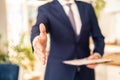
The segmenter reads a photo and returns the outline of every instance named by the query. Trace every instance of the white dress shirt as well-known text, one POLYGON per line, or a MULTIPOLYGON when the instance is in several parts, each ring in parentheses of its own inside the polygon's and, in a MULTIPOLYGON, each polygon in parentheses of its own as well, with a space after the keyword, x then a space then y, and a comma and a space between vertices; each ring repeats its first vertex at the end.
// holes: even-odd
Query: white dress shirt
POLYGON ((69 3, 71 3, 71 8, 73 13, 74 21, 75 19, 76 30, 76 34, 79 35, 80 34, 81 26, 82 26, 79 10, 78 12, 78 8, 74 0, 67 0, 69 1, 65 0, 58 0, 59 2, 62 6, 66 14, 67 15, 68 15, 69 9, 70 8, 66 5, 69 3))

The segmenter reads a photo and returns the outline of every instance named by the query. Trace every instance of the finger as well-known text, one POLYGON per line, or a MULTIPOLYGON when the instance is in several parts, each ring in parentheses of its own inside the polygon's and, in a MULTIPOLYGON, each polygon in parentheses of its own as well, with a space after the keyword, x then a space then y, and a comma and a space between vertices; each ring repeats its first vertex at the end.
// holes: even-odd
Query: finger
POLYGON ((36 36, 35 39, 34 38, 32 45, 33 43, 33 47, 37 45, 39 42, 39 36, 36 36))
POLYGON ((41 64, 45 65, 46 63, 46 55, 43 59, 42 57, 42 61, 43 63, 41 64))
POLYGON ((39 38, 37 36, 35 41, 34 39, 33 47, 35 51, 37 49, 44 53, 45 51, 45 46, 44 45, 46 44, 42 44, 39 38))
POLYGON ((95 55, 94 56, 93 54, 92 59, 99 59, 99 56, 95 55))
POLYGON ((45 55, 41 52, 38 51, 40 50, 37 50, 33 52, 37 55, 37 56, 41 63, 44 65, 46 64, 46 55, 45 55), (38 52, 39 52, 39 53, 38 54, 38 52))
POLYGON ((87 67, 91 69, 96 69, 94 68, 98 65, 96 64, 92 65, 87 65, 87 67))
POLYGON ((92 55, 88 57, 89 60, 94 58, 93 57, 92 55))
POLYGON ((38 56, 45 57, 46 55, 45 50, 44 49, 40 49, 43 47, 39 48, 41 47, 38 45, 36 46, 35 47, 34 51, 38 56))
POLYGON ((87 58, 89 59, 98 59, 99 57, 95 55, 92 55, 87 58))
POLYGON ((45 53, 46 49, 45 51, 45 47, 42 46, 44 45, 38 44, 36 43, 34 46, 34 50, 36 50, 36 49, 43 53, 45 53))
POLYGON ((47 64, 46 63, 46 55, 42 55, 41 57, 40 55, 40 59, 43 65, 47 64))
POLYGON ((43 65, 45 65, 46 64, 45 59, 41 58, 39 58, 40 63, 43 65))

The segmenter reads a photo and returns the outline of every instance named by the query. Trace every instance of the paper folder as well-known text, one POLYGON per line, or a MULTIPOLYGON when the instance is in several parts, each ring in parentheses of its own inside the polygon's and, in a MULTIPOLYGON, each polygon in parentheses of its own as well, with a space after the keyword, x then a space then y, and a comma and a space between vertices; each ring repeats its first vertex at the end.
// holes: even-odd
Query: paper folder
POLYGON ((100 64, 110 62, 113 60, 109 59, 100 59, 94 60, 82 59, 76 59, 72 60, 66 60, 62 62, 65 64, 78 66, 92 64, 100 64))

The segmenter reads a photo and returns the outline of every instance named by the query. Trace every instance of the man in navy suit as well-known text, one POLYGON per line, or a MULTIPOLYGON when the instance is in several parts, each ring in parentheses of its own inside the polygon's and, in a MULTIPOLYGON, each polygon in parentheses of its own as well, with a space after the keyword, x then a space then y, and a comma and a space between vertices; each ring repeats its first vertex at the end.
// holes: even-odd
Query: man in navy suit
POLYGON ((96 65, 90 65, 76 66, 72 66, 64 64, 63 63, 64 60, 79 59, 88 57, 86 58, 91 59, 97 59, 101 58, 104 52, 104 38, 102 34, 98 25, 97 19, 93 9, 92 5, 84 2, 71 0, 53 0, 53 1, 39 7, 38 10, 38 14, 36 22, 36 24, 32 27, 31 32, 31 40, 32 48, 35 54, 39 57, 40 61, 44 64, 46 64, 46 68, 44 80, 95 80, 94 69, 96 65), (69 18, 68 17, 68 13, 69 9, 67 5, 68 3, 71 5, 71 9, 73 13, 73 16, 76 29, 74 30, 73 26, 69 18), (47 33, 51 34, 50 35, 50 49, 47 61, 46 63, 46 53, 47 33), (89 38, 92 37, 94 44, 94 49, 91 55, 91 52, 89 48, 89 38))

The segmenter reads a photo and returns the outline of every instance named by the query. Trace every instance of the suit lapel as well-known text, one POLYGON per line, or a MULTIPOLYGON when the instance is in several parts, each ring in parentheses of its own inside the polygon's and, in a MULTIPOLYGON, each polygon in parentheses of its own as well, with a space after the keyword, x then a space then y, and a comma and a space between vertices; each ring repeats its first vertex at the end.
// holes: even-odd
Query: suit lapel
POLYGON ((79 0, 79 4, 76 0, 77 7, 78 5, 78 10, 80 14, 82 24, 84 24, 85 18, 85 11, 84 7, 80 2, 79 0))
POLYGON ((77 0, 76 2, 78 9, 78 10, 80 14, 81 21, 82 25, 81 26, 80 34, 77 39, 78 41, 80 38, 80 36, 82 32, 84 27, 83 26, 84 22, 85 24, 85 15, 86 15, 84 7, 79 0, 79 3, 77 0))

